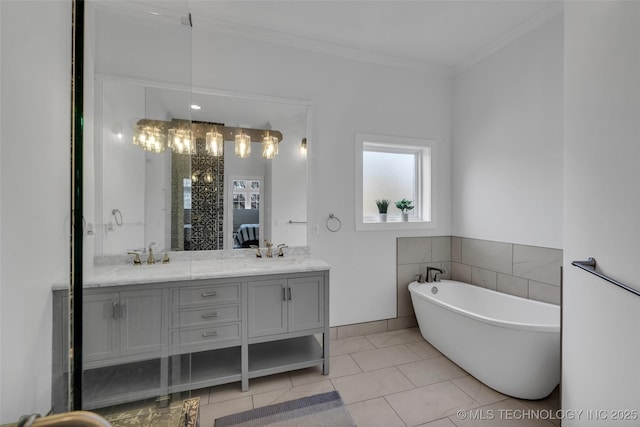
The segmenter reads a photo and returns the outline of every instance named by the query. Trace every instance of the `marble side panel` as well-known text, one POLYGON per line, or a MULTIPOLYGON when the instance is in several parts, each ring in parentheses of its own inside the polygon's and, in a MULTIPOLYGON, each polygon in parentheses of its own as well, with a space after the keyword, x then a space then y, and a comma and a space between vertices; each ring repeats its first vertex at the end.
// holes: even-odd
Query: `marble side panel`
POLYGON ((512 274, 513 250, 513 245, 509 243, 498 242, 483 240, 463 238, 461 253, 462 263, 481 268, 507 274, 512 274))
POLYGON ((528 280, 521 278, 509 275, 499 273, 497 276, 497 291, 521 297, 528 298, 528 280))
POLYGON ((559 286, 550 285, 545 283, 529 280, 529 298, 534 300, 551 303, 559 305, 560 303, 561 292, 559 286))
POLYGON ((493 271, 483 269, 476 267, 471 267, 471 283, 479 286, 493 290, 497 290, 497 273, 493 271))
POLYGON ((432 244, 432 248, 431 261, 436 262, 451 261, 451 236, 442 236, 440 237, 432 237, 431 240, 432 244))
POLYGON ((560 285, 560 267, 562 263, 563 254, 562 250, 531 246, 521 245, 514 245, 513 254, 513 275, 558 286, 560 285))
POLYGON ((409 238, 397 238, 397 260, 398 264, 422 263, 431 261, 432 255, 432 242, 430 237, 413 237, 409 238))

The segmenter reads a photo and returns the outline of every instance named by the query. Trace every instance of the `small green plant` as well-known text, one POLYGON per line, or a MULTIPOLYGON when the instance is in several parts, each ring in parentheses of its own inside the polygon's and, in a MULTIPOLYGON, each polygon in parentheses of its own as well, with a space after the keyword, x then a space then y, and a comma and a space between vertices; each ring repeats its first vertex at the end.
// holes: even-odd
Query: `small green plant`
POLYGON ((378 208, 378 212, 382 214, 386 214, 391 201, 387 199, 383 199, 381 200, 377 200, 375 201, 378 208))
POLYGON ((396 202, 395 205, 404 214, 409 213, 407 212, 415 208, 413 207, 412 202, 405 199, 396 202))

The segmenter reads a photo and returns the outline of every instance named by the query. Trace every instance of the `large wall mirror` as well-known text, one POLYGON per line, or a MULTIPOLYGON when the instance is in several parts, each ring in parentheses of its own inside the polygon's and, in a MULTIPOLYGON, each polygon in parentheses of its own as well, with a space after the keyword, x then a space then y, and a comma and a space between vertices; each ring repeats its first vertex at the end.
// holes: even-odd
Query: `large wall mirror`
MULTIPOLYGON (((86 96, 93 100, 88 107, 87 128, 94 141, 85 151, 85 215, 93 242, 87 255, 123 255, 132 250, 143 251, 153 245, 157 251, 233 249, 268 240, 276 245, 303 246, 307 245, 307 158, 300 145, 307 134, 309 105, 302 101, 233 92, 222 89, 194 88, 192 81, 192 57, 199 54, 194 49, 187 3, 183 1, 150 3, 110 1, 88 3, 95 21, 89 23, 89 49, 86 53, 85 81, 93 83, 86 96), (196 150, 195 154, 184 154, 169 148, 161 152, 144 149, 133 141, 141 121, 160 123, 164 139, 170 129, 192 130, 196 150), (252 151, 247 158, 236 157, 233 132, 257 130, 276 132, 280 140, 275 158, 263 159, 259 142, 250 143, 252 151), (211 127, 215 123, 225 130, 223 156, 217 157, 206 152, 206 133, 211 127)), ((206 84, 216 86, 215 78, 206 84)))
POLYGON ((307 106, 303 104, 202 91, 187 90, 101 76, 96 78, 99 120, 95 121, 101 131, 95 154, 96 188, 96 255, 123 254, 132 250, 143 250, 152 245, 158 250, 208 250, 246 248, 253 244, 264 245, 264 240, 291 246, 305 246, 307 241, 306 213, 307 164, 304 146, 307 123, 307 106), (192 128, 196 153, 180 153, 169 147, 160 153, 133 143, 140 122, 147 123, 166 123, 165 132, 177 122, 192 128), (283 135, 274 159, 264 159, 262 153, 262 143, 253 140, 248 158, 236 155, 234 134, 257 129, 283 135), (206 150, 206 130, 220 130, 224 141, 223 156, 215 156, 206 150))

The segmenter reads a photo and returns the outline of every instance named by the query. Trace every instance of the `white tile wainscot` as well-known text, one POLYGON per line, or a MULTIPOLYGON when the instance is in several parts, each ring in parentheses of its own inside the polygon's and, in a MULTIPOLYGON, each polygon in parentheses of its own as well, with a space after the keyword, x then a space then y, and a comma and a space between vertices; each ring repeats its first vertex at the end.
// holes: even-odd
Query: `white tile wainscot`
MULTIPOLYGON (((83 408, 92 409, 227 383, 239 382, 243 392, 248 389, 249 379, 314 366, 321 366, 324 374, 329 375, 329 265, 305 253, 283 258, 259 258, 235 255, 210 257, 195 253, 189 256, 177 255, 169 264, 143 265, 123 265, 121 256, 116 264, 98 265, 86 278, 83 288, 83 408)), ((67 373, 68 287, 56 284, 53 291, 54 338, 53 349, 53 407, 66 405, 65 377, 67 373)))

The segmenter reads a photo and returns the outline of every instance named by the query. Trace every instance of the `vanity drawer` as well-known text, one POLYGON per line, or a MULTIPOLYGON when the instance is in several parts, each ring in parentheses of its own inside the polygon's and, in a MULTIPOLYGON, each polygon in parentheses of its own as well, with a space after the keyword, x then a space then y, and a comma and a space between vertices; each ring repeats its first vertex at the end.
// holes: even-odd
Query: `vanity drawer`
POLYGON ((213 324, 241 320, 240 304, 218 306, 220 305, 194 309, 184 309, 172 312, 172 328, 182 328, 209 324, 213 324))
POLYGON ((181 307, 197 305, 235 302, 240 300, 241 290, 239 283, 235 284, 215 285, 180 288, 179 291, 179 306, 181 307))
POLYGON ((172 332, 172 344, 174 347, 179 346, 204 346, 224 344, 225 341, 240 340, 240 334, 241 328, 239 322, 235 323, 217 326, 213 325, 206 327, 187 329, 180 329, 172 332))

